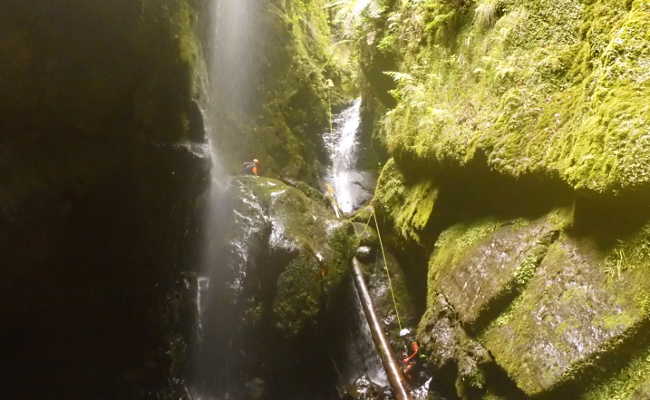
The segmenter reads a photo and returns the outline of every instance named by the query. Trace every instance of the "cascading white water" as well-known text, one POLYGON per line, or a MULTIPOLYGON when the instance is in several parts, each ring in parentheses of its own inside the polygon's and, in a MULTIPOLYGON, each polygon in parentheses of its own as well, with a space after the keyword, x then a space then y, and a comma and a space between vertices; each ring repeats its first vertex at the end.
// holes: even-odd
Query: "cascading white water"
POLYGON ((261 5, 259 0, 213 0, 212 14, 213 22, 213 34, 211 38, 210 77, 212 85, 211 95, 215 105, 223 115, 226 111, 236 117, 250 110, 250 104, 254 98, 254 93, 259 79, 258 74, 260 67, 257 54, 253 51, 261 33, 259 24, 257 23, 261 5))
POLYGON ((372 175, 366 171, 362 171, 357 168, 359 147, 359 131, 361 119, 360 113, 361 107, 361 98, 353 100, 351 105, 338 114, 333 121, 333 129, 323 135, 324 140, 331 162, 325 181, 332 187, 339 209, 345 214, 351 213, 371 197, 372 175))
POLYGON ((251 49, 258 34, 256 20, 260 5, 258 0, 212 0, 209 9, 211 30, 207 38, 206 51, 208 55, 207 78, 205 89, 206 98, 202 103, 202 108, 206 133, 206 155, 210 161, 210 173, 209 188, 203 200, 203 239, 201 244, 199 273, 196 282, 197 345, 195 357, 195 373, 192 391, 194 399, 212 399, 227 391, 231 378, 229 353, 230 334, 224 327, 232 319, 233 312, 223 299, 225 295, 224 284, 228 279, 229 270, 226 247, 228 233, 231 228, 232 213, 228 190, 229 180, 221 161, 219 144, 226 133, 225 115, 231 119, 243 119, 250 110, 257 82, 255 56, 251 49))
MULTIPOLYGON (((242 115, 247 109, 247 102, 251 98, 254 87, 251 78, 256 70, 250 50, 255 33, 254 13, 258 10, 258 0, 213 0, 210 7, 211 19, 210 24, 212 28, 208 38, 207 49, 209 56, 208 68, 207 100, 203 110, 207 139, 207 152, 211 162, 209 190, 204 217, 204 240, 201 259, 200 276, 197 281, 197 296, 202 294, 202 301, 205 301, 208 290, 215 285, 210 285, 210 279, 215 273, 215 268, 219 268, 221 253, 221 241, 228 216, 225 196, 228 178, 220 161, 217 139, 224 129, 219 118, 226 114, 242 115)), ((202 330, 202 315, 205 307, 201 307, 197 297, 197 310, 199 314, 199 326, 202 330)))

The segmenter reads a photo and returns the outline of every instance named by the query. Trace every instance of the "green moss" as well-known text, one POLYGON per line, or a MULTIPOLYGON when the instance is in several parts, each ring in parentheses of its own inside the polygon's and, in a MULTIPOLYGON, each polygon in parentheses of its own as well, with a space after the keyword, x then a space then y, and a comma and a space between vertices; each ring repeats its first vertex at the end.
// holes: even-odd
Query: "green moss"
POLYGON ((322 304, 321 278, 317 263, 304 255, 292 261, 278 279, 278 284, 273 309, 276 328, 287 337, 295 337, 305 329, 314 325, 322 304))
POLYGON ((180 58, 183 62, 195 67, 201 54, 200 43, 195 33, 197 16, 196 15, 196 10, 190 5, 188 1, 180 1, 175 14, 172 19, 176 33, 175 37, 177 38, 180 58))
POLYGON ((638 391, 650 378, 650 347, 635 358, 624 368, 597 386, 590 388, 587 392, 581 399, 588 400, 629 400, 639 398, 643 398, 638 391))
POLYGON ((613 280, 617 280, 621 279, 621 274, 627 271, 635 270, 644 266, 650 258, 650 227, 645 227, 639 232, 634 234, 632 238, 619 239, 615 247, 609 251, 609 253, 603 262, 603 266, 609 278, 613 280))
POLYGON ((219 138, 224 165, 232 171, 238 172, 242 161, 254 157, 261 160, 264 175, 279 178, 299 179, 317 186, 323 159, 321 133, 327 129, 332 107, 336 108, 350 99, 353 95, 347 91, 351 74, 348 64, 340 62, 330 26, 326 0, 293 0, 285 1, 265 0, 260 2, 260 12, 252 17, 261 35, 256 36, 249 49, 260 69, 252 79, 256 80, 255 91, 251 97, 255 106, 243 113, 223 113, 219 121, 225 126, 219 138), (328 84, 329 80, 335 84, 332 89, 328 84))
MULTIPOLYGON (((349 271, 353 252, 356 247, 355 236, 350 234, 351 226, 347 225, 338 226, 330 235, 326 235, 326 245, 319 248, 308 245, 307 250, 291 261, 278 278, 275 299, 273 303, 273 315, 276 329, 285 337, 294 337, 313 327, 318 323, 320 314, 327 308, 333 294, 342 284, 349 271)), ((300 236, 299 240, 306 240, 300 236)))
POLYGON ((379 208, 383 215, 389 216, 394 228, 405 240, 413 240, 420 244, 420 234, 427 225, 434 211, 434 207, 438 196, 438 189, 432 181, 426 180, 413 183, 406 183, 403 176, 392 159, 385 164, 379 178, 374 198, 372 203, 379 208))
POLYGON ((428 271, 428 304, 434 304, 436 295, 441 285, 440 279, 451 269, 456 266, 459 260, 464 256, 465 252, 475 244, 495 231, 500 225, 499 221, 490 217, 484 219, 465 224, 463 223, 455 225, 441 233, 435 244, 434 251, 429 262, 428 271))
POLYGON ((550 1, 486 1, 478 2, 473 9, 454 8, 450 1, 396 2, 391 15, 397 22, 396 40, 402 61, 399 71, 409 75, 395 74, 397 105, 384 119, 388 147, 395 157, 429 163, 434 168, 462 167, 482 153, 491 169, 516 177, 537 174, 561 179, 575 189, 611 196, 650 187, 650 141, 646 140, 650 114, 648 61, 650 57, 650 18, 644 5, 627 1, 596 1, 585 4, 576 0, 550 1))

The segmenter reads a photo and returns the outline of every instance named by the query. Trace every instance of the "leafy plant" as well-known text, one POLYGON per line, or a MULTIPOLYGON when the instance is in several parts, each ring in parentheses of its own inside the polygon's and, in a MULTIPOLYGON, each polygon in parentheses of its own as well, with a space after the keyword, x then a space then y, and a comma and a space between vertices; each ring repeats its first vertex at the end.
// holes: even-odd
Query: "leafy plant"
POLYGON ((475 24, 479 26, 483 30, 491 28, 495 23, 498 18, 499 10, 501 6, 500 0, 482 0, 477 6, 475 10, 475 14, 474 18, 475 24))

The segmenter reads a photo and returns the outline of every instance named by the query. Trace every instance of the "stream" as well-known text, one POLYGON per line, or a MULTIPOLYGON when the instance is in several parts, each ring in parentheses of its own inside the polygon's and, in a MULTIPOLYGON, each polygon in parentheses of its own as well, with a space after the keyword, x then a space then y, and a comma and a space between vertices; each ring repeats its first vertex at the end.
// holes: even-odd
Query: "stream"
MULTIPOLYGON (((350 215, 365 205, 372 198, 376 177, 372 171, 364 171, 359 168, 359 161, 361 109, 361 99, 357 98, 333 118, 333 129, 323 135, 330 162, 324 181, 325 190, 333 190, 338 208, 343 215, 350 215)), ((372 339, 370 328, 361 304, 359 293, 355 285, 350 285, 350 292, 348 300, 349 307, 354 311, 347 324, 344 355, 342 359, 344 365, 341 369, 339 384, 347 390, 346 394, 350 399, 367 400, 393 399, 385 370, 372 339)), ((412 389, 410 394, 414 400, 424 400, 438 395, 428 390, 433 379, 425 377, 418 377, 416 387, 412 389)), ((401 356, 400 349, 393 348, 395 356, 401 356)), ((374 264, 375 269, 380 263, 383 269, 383 261, 374 264)), ((385 323, 387 328, 391 323, 385 323)), ((386 292, 388 288, 381 289, 386 292)), ((382 276, 381 273, 374 276, 382 276)))
POLYGON ((327 190, 328 185, 334 193, 335 198, 339 208, 344 215, 348 215, 357 210, 371 198, 374 190, 375 181, 374 174, 369 171, 364 171, 357 168, 359 157, 359 130, 361 122, 361 99, 357 98, 347 107, 333 117, 333 129, 323 134, 324 143, 331 163, 327 170, 324 182, 327 190))

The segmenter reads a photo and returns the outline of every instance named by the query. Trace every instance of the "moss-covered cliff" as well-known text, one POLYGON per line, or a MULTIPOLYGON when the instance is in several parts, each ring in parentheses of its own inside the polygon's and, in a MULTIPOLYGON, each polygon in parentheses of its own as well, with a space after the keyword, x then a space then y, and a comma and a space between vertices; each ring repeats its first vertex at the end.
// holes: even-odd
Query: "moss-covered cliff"
POLYGON ((647 195, 648 163, 643 154, 647 153, 648 80, 646 62, 650 53, 648 7, 645 1, 602 1, 584 2, 569 0, 560 2, 532 1, 430 1, 388 3, 382 18, 390 22, 379 31, 372 31, 375 54, 393 54, 398 69, 388 72, 395 82, 397 106, 387 114, 384 124, 387 146, 398 160, 418 162, 431 169, 462 167, 477 159, 488 169, 515 177, 538 175, 560 180, 576 190, 608 196, 623 195, 642 191, 647 195))
POLYGON ((374 203, 394 246, 404 256, 415 254, 410 280, 417 281, 427 274, 427 303, 417 331, 435 371, 449 378, 448 391, 461 398, 642 398, 648 376, 644 358, 649 345, 643 333, 650 320, 645 299, 650 288, 648 242, 648 169, 649 94, 647 61, 650 49, 650 7, 644 1, 523 1, 495 0, 467 1, 426 0, 417 2, 377 1, 380 12, 367 13, 360 34, 365 101, 382 115, 375 125, 374 141, 392 156, 381 173, 374 203))

